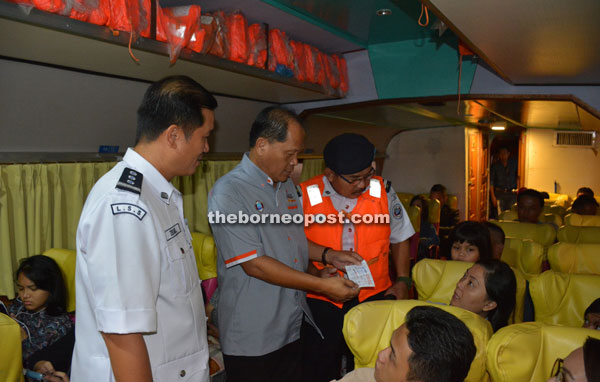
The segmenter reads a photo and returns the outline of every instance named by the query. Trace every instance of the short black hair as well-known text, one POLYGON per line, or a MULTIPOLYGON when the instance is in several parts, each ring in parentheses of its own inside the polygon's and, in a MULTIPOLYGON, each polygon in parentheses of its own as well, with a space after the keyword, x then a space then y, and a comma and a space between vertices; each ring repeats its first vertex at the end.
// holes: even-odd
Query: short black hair
POLYGON ((599 205, 595 198, 586 194, 583 194, 578 197, 575 200, 572 205, 572 210, 575 211, 580 210, 584 208, 588 205, 592 205, 598 207, 599 205))
POLYGON ((487 318, 491 325, 494 332, 507 325, 516 303, 516 278, 514 272, 507 263, 496 259, 490 259, 486 260, 481 260, 475 263, 485 269, 485 287, 489 300, 496 302, 496 307, 487 313, 487 318))
POLYGON ((203 108, 213 110, 219 105, 213 95, 198 83, 187 76, 178 75, 164 78, 152 84, 146 91, 137 112, 137 125, 135 142, 136 146, 141 140, 151 142, 157 139, 163 131, 173 124, 180 126, 184 132, 186 139, 190 137, 193 131, 204 124, 203 108))
POLYGON ((465 221, 456 225, 449 234, 449 241, 451 245, 456 242, 462 243, 466 241, 477 247, 479 252, 479 260, 490 259, 493 257, 490 232, 488 228, 481 223, 472 221, 465 221))
POLYGON ((16 280, 22 272, 29 280, 34 283, 36 287, 50 293, 46 304, 46 311, 48 315, 55 316, 60 315, 66 312, 66 290, 61 270, 55 261, 50 257, 43 255, 35 255, 22 260, 15 274, 16 280))
POLYGON ((466 325, 459 319, 453 315, 439 308, 431 306, 417 306, 410 310, 406 317, 407 340, 412 353, 408 360, 409 368, 407 379, 425 382, 462 382, 466 377, 477 351, 472 334, 466 325))
POLYGON ((581 193, 581 194, 588 195, 593 197, 594 196, 594 192, 591 188, 587 187, 582 187, 577 190, 577 195, 581 193))
POLYGON ((254 147, 258 138, 265 138, 270 142, 283 142, 287 139, 289 121, 297 122, 302 128, 302 123, 299 117, 292 110, 278 106, 271 106, 264 109, 258 114, 251 127, 249 138, 249 147, 252 148, 254 147))
POLYGON ((502 228, 496 224, 495 224, 491 222, 487 221, 483 223, 488 229, 490 233, 490 235, 491 237, 491 233, 494 232, 500 235, 501 239, 501 240, 504 244, 505 238, 505 234, 502 228))
POLYGON ((588 337, 583 346, 583 352, 584 366, 586 377, 588 381, 600 381, 600 363, 597 361, 600 360, 600 340, 590 337, 588 337))
POLYGON ((544 205, 544 195, 540 192, 534 189, 526 189, 519 192, 518 191, 517 198, 517 205, 523 197, 531 197, 538 200, 538 202, 543 209, 544 205))
POLYGON ((447 190, 445 186, 441 184, 434 184, 431 188, 430 190, 430 194, 436 192, 442 192, 443 194, 447 194, 447 190))
POLYGON ((587 314, 594 313, 600 313, 600 298, 598 298, 590 304, 587 308, 584 313, 584 318, 587 314))

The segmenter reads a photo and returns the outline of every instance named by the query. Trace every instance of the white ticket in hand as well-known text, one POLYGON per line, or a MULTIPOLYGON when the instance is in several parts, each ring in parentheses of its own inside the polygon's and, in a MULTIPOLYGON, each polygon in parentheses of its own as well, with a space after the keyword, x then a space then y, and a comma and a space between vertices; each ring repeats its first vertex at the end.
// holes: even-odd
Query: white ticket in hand
POLYGON ((360 265, 348 265, 345 267, 346 269, 347 278, 357 284, 359 288, 368 287, 374 287, 375 285, 372 275, 368 266, 365 260, 363 260, 360 265))

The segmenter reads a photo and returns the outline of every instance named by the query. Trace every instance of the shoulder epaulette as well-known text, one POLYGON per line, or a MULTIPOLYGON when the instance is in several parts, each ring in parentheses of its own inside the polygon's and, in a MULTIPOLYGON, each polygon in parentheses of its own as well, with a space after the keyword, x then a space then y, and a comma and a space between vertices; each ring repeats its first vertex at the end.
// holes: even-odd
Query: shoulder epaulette
POLYGON ((116 186, 116 188, 131 192, 137 194, 141 194, 141 190, 143 178, 143 174, 140 173, 132 169, 126 167, 123 172, 116 186))
POLYGON ((386 193, 389 193, 391 186, 392 182, 388 180, 384 180, 385 187, 386 193))
POLYGON ((297 194, 299 198, 302 198, 302 189, 300 185, 297 185, 296 188, 297 194))

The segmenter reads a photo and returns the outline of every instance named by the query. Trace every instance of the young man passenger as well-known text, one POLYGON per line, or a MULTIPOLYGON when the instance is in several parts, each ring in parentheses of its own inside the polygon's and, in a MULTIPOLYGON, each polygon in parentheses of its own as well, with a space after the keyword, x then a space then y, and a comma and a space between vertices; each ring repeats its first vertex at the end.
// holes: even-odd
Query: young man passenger
POLYGON ((466 377, 476 353, 476 349, 472 334, 464 323, 453 315, 439 308, 431 306, 416 306, 408 312, 405 323, 393 332, 389 347, 380 352, 374 369, 370 368, 364 368, 358 369, 346 375, 340 382, 408 382, 412 381, 427 382, 462 382, 466 377))

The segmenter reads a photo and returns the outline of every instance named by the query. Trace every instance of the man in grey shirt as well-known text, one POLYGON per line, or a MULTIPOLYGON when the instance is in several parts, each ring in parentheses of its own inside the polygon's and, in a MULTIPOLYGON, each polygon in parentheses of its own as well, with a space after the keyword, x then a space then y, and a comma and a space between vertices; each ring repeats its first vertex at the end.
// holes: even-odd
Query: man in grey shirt
POLYGON ((298 163, 297 156, 303 151, 304 133, 300 120, 293 112, 279 107, 269 107, 259 113, 250 131, 250 150, 235 169, 218 180, 209 195, 208 214, 218 250, 219 313, 218 320, 228 382, 245 381, 302 381, 300 330, 303 318, 314 324, 306 301, 305 290, 323 294, 336 301, 346 301, 356 296, 359 291, 355 283, 340 277, 326 277, 349 264, 358 264, 362 259, 355 252, 333 251, 306 241, 302 221, 302 212, 294 184, 289 178, 294 166, 298 163), (320 260, 326 251, 328 263, 337 267, 323 272, 309 266, 309 260, 320 260))

